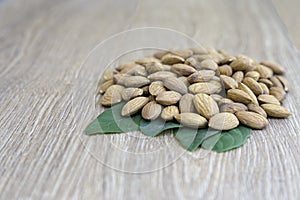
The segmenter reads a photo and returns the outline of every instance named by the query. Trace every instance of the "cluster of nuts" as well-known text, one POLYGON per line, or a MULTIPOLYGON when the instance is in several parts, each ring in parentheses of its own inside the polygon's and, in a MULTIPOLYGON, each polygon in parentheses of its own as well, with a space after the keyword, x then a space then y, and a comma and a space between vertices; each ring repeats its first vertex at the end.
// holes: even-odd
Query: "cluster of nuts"
POLYGON ((163 51, 157 52, 153 56, 144 58, 118 66, 115 70, 105 72, 103 76, 103 81, 98 90, 102 95, 100 102, 103 106, 111 106, 125 100, 127 102, 124 106, 121 112, 122 116, 130 116, 140 112, 143 118, 147 120, 153 120, 159 117, 166 121, 176 120, 184 126, 194 128, 202 128, 209 127, 219 130, 229 130, 237 127, 240 123, 255 129, 263 129, 268 123, 267 117, 284 118, 292 114, 281 105, 288 91, 288 81, 282 76, 284 69, 279 65, 268 61, 258 62, 253 59, 243 55, 233 56, 222 50, 217 50, 210 48, 205 49, 197 48, 190 49, 163 51))

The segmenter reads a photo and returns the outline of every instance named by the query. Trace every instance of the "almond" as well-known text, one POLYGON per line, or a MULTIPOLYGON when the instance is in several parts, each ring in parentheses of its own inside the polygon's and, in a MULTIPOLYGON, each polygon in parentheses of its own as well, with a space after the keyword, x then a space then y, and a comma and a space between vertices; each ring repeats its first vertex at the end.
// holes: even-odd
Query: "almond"
POLYGON ((245 77, 249 77, 255 79, 253 80, 258 81, 260 77, 260 74, 256 71, 250 71, 246 73, 245 76, 245 77))
POLYGON ((270 95, 273 95, 274 96, 281 102, 285 99, 286 93, 287 92, 283 91, 285 90, 279 87, 271 87, 269 90, 270 95))
POLYGON ((224 113, 219 113, 211 117, 208 124, 209 127, 218 130, 229 130, 235 128, 239 125, 239 121, 235 115, 231 113, 223 112, 224 113))
POLYGON ((144 95, 143 94, 143 90, 139 88, 126 88, 122 91, 121 95, 123 99, 123 100, 127 101, 138 96, 144 95))
POLYGON ((206 69, 215 71, 216 69, 217 71, 218 66, 216 62, 215 62, 211 59, 207 59, 203 60, 200 64, 201 69, 206 69))
POLYGON ((201 70, 199 71, 194 73, 189 76, 187 80, 190 82, 188 83, 204 82, 206 82, 210 80, 214 77, 215 73, 213 70, 201 70))
POLYGON ((157 62, 149 62, 151 63, 147 63, 144 65, 146 70, 149 74, 152 74, 156 72, 163 71, 164 71, 164 67, 161 63, 157 62))
POLYGON ((108 88, 114 84, 114 81, 113 80, 110 80, 106 81, 100 85, 99 89, 99 93, 103 94, 108 88))
POLYGON ((243 111, 247 110, 247 106, 243 105, 245 104, 239 103, 225 103, 227 104, 222 104, 220 107, 220 112, 225 112, 234 113, 238 111, 243 111))
POLYGON ((179 109, 181 113, 188 113, 195 112, 195 109, 193 101, 194 97, 194 95, 188 93, 188 94, 183 95, 180 100, 179 103, 179 109))
POLYGON ((259 82, 259 83, 263 90, 263 94, 269 94, 269 89, 266 85, 266 84, 259 82))
POLYGON ((284 118, 290 116, 291 114, 287 109, 279 105, 271 104, 262 104, 261 106, 266 112, 268 116, 278 118, 284 118))
POLYGON ((135 61, 135 63, 142 65, 146 65, 147 63, 158 62, 159 64, 160 60, 154 57, 144 57, 146 58, 142 58, 135 61))
POLYGON ((236 57, 228 55, 229 56, 224 56, 224 58, 220 61, 220 65, 227 65, 234 61, 235 59, 236 61, 236 57))
POLYGON ((196 72, 196 69, 188 65, 184 64, 175 64, 171 67, 171 71, 172 71, 177 74, 185 76, 191 75, 191 74, 196 72))
POLYGON ((161 113, 161 118, 167 121, 169 121, 173 120, 174 116, 180 113, 179 112, 179 111, 177 106, 168 106, 164 108, 161 113))
POLYGON ((152 74, 151 73, 148 77, 149 80, 154 81, 162 81, 167 78, 170 77, 177 77, 177 75, 175 73, 167 71, 160 71, 156 72, 152 74))
POLYGON ((134 114, 141 110, 144 106, 148 103, 149 99, 148 97, 137 97, 127 102, 123 107, 121 113, 122 116, 129 116, 134 114))
POLYGON ((121 71, 125 69, 125 68, 129 68, 129 69, 136 66, 137 64, 134 62, 128 62, 130 63, 126 63, 121 65, 117 67, 116 68, 117 71, 121 71))
POLYGON ((277 76, 278 80, 280 81, 282 85, 284 90, 287 92, 289 91, 289 84, 287 80, 287 79, 282 76, 277 76))
POLYGON ((278 64, 268 61, 262 61, 261 64, 271 69, 274 73, 275 74, 283 74, 284 72, 284 68, 278 64))
POLYGON ((159 51, 154 54, 153 56, 158 59, 160 59, 165 55, 169 53, 171 51, 165 50, 161 51, 159 51))
POLYGON ((186 59, 192 56, 193 55, 193 51, 190 49, 184 49, 180 50, 171 50, 170 52, 173 54, 183 58, 186 59))
POLYGON ((218 113, 219 113, 219 108, 217 104, 212 97, 211 97, 206 94, 200 93, 201 94, 196 94, 194 98, 194 105, 198 113, 199 113, 207 119, 209 119, 214 115, 218 113))
POLYGON ((179 63, 184 63, 185 59, 179 56, 168 53, 169 54, 164 55, 161 59, 162 63, 165 64, 171 65, 179 63))
POLYGON ((256 129, 262 129, 268 125, 269 123, 267 119, 261 115, 257 113, 249 111, 238 111, 240 112, 236 112, 235 114, 240 122, 241 123, 251 128, 256 129))
POLYGON ((243 71, 247 69, 247 68, 251 66, 252 62, 252 60, 246 57, 238 57, 237 59, 233 61, 230 65, 233 70, 236 71, 243 71))
POLYGON ((241 83, 244 77, 244 73, 242 71, 239 71, 235 72, 232 76, 232 78, 236 80, 236 82, 238 82, 239 83, 240 81, 241 83))
POLYGON ((206 127, 207 123, 207 120, 203 117, 197 114, 193 113, 182 113, 174 116, 175 119, 181 124, 187 127, 194 128, 202 128, 206 127))
POLYGON ((239 89, 247 93, 251 99, 252 103, 257 104, 258 106, 258 102, 256 97, 252 90, 245 85, 246 84, 240 83, 238 85, 238 89, 239 89))
POLYGON ((273 83, 268 79, 259 79, 258 82, 263 83, 269 88, 273 86, 273 83))
POLYGON ((178 92, 181 94, 186 94, 188 91, 187 87, 181 80, 177 78, 169 77, 170 78, 166 78, 163 82, 164 86, 170 90, 178 92))
POLYGON ((228 65, 223 65, 219 67, 218 67, 217 71, 218 75, 222 75, 231 76, 232 74, 232 68, 228 65))
POLYGON ((263 90, 259 83, 253 79, 249 77, 245 77, 243 80, 243 83, 251 89, 255 95, 259 95, 263 94, 263 90))
POLYGON ((167 90, 165 88, 163 82, 159 81, 154 81, 156 82, 152 82, 149 87, 149 90, 150 94, 156 96, 160 93, 167 90))
POLYGON ((232 78, 228 76, 224 75, 221 75, 220 78, 226 90, 227 89, 234 89, 238 87, 238 83, 232 78))
POLYGON ((122 100, 121 94, 124 89, 124 87, 119 85, 113 85, 109 87, 101 98, 100 103, 104 106, 111 106, 121 102, 122 100))
POLYGON ((257 65, 255 71, 257 71, 260 75, 261 78, 271 78, 273 75, 273 71, 269 68, 263 65, 257 65))
POLYGON ((162 109, 162 106, 158 104, 154 101, 152 101, 148 103, 143 107, 142 112, 142 117, 147 120, 153 120, 159 117, 161 113, 162 109))
POLYGON ((272 95, 262 94, 264 95, 259 95, 257 98, 261 104, 271 104, 280 105, 280 102, 272 95))
POLYGON ((249 111, 251 111, 259 114, 266 118, 267 118, 267 115, 263 108, 262 108, 258 105, 251 103, 247 105, 249 111))
POLYGON ((226 98, 223 98, 218 101, 218 105, 221 106, 224 104, 230 104, 235 102, 230 99, 226 98))
POLYGON ((201 83, 195 83, 189 86, 188 90, 194 94, 201 93, 209 94, 218 93, 221 91, 222 87, 220 83, 216 84, 216 82, 205 82, 201 83))
POLYGON ((181 94, 177 92, 173 91, 166 91, 159 93, 157 97, 156 96, 156 101, 161 104, 164 105, 170 105, 175 104, 180 100, 181 96, 181 94))
POLYGON ((232 100, 236 102, 242 103, 246 104, 246 105, 252 101, 252 100, 249 95, 245 92, 239 89, 231 89, 227 91, 227 97, 232 100))
POLYGON ((270 78, 270 80, 273 84, 273 86, 283 88, 283 86, 280 80, 275 76, 274 76, 270 78))
POLYGON ((150 82, 150 80, 142 76, 131 76, 125 79, 127 80, 124 81, 124 85, 127 87, 131 87, 138 88, 149 84, 150 82))
POLYGON ((115 72, 110 70, 106 70, 103 75, 103 78, 105 81, 112 80, 115 73, 115 72))
POLYGON ((210 96, 217 102, 219 102, 223 97, 221 95, 217 94, 211 94, 210 96))

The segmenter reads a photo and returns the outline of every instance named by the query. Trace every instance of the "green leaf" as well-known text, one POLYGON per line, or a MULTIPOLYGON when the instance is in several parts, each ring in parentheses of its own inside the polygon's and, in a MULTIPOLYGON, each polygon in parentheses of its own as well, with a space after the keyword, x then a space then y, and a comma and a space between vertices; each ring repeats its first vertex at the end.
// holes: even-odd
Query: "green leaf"
POLYGON ((181 146, 187 150, 193 145, 193 143, 197 137, 197 131, 196 129, 192 129, 184 127, 182 128, 180 128, 174 131, 175 137, 177 139, 181 146))
POLYGON ((216 144, 219 140, 221 136, 221 131, 216 131, 214 132, 216 133, 211 136, 206 138, 201 145, 201 147, 207 150, 212 150, 216 144))
POLYGON ((197 129, 192 129, 184 127, 185 128, 181 128, 175 131, 175 137, 181 145, 183 147, 187 150, 190 151, 195 151, 203 142, 203 141, 212 136, 219 133, 220 132, 209 128, 196 130, 197 129))
POLYGON ((140 129, 142 133, 148 136, 153 137, 154 137, 158 135, 164 131, 165 131, 169 129, 177 128, 181 127, 181 125, 177 123, 171 122, 166 122, 163 120, 159 118, 158 119, 150 121, 149 121, 142 119, 141 118, 140 125, 140 129))
POLYGON ((98 134, 113 133, 119 133, 135 131, 139 130, 139 124, 141 119, 141 115, 137 115, 130 117, 125 117, 121 116, 121 110, 123 107, 125 103, 123 102, 112 107, 107 109, 99 115, 96 119, 91 122, 85 130, 85 134, 90 135, 98 134))
POLYGON ((251 134, 251 129, 244 126, 240 126, 236 128, 229 131, 225 132, 222 133, 221 136, 218 141, 215 145, 212 150, 218 152, 224 152, 241 146, 245 143, 250 136, 251 134))

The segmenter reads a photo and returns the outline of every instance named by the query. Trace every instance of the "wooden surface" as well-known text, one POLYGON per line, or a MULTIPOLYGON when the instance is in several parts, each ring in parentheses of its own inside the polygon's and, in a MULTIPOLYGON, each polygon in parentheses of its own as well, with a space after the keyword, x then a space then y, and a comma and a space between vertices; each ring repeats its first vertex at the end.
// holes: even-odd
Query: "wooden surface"
MULTIPOLYGON (((293 45, 281 20, 271 1, 254 0, 250 1, 122 1, 92 1, 76 0, 72 1, 2 0, 0 4, 0 159, 0 199, 300 199, 300 166, 299 113, 298 104, 300 96, 299 88, 300 58, 299 53, 293 45), (164 136, 154 139, 144 138, 138 133, 85 138, 82 130, 99 111, 94 108, 95 89, 104 66, 82 63, 93 48, 102 41, 112 35, 125 30, 144 26, 152 26, 170 28, 184 33, 206 46, 212 46, 225 49, 233 53, 242 53, 260 59, 269 59, 281 63, 287 70, 286 74, 292 87, 284 104, 294 115, 286 120, 271 120, 267 130, 255 131, 252 137, 242 148, 222 154, 199 151, 192 153, 184 153, 172 137, 164 136)), ((104 58, 120 47, 109 49, 102 54, 104 58)))

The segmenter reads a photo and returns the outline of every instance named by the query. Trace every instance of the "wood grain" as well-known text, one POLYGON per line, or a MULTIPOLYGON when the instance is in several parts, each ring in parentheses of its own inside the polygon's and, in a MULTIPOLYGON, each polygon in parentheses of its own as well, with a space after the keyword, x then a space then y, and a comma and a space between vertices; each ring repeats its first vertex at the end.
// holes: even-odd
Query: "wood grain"
MULTIPOLYGON (((0 5, 0 169, 0 199, 189 199, 300 199, 300 188, 299 111, 297 102, 300 97, 299 86, 300 60, 299 53, 290 40, 271 1, 254 0, 250 1, 190 1, 121 1, 85 1, 81 0, 67 1, 45 1, 31 0, 24 2, 20 0, 1 0, 0 5), (95 109, 95 91, 99 77, 104 69, 100 62, 96 65, 82 63, 95 46, 112 35, 127 29, 150 26, 170 28, 184 33, 206 46, 212 46, 225 49, 232 53, 243 53, 258 59, 269 59, 281 63, 287 70, 286 75, 293 86, 284 104, 294 115, 286 120, 272 120, 266 130, 254 132, 253 136, 242 148, 222 154, 200 151, 193 153, 184 153, 171 136, 165 135, 156 139, 146 138, 137 133, 86 138, 83 134, 84 128, 99 111, 95 109)), ((116 49, 111 48, 106 51, 105 56, 116 49)))

